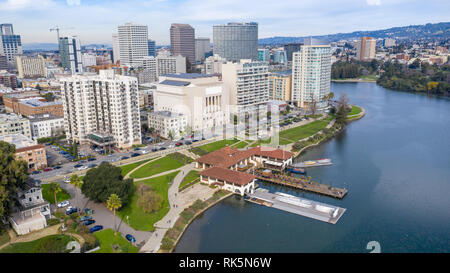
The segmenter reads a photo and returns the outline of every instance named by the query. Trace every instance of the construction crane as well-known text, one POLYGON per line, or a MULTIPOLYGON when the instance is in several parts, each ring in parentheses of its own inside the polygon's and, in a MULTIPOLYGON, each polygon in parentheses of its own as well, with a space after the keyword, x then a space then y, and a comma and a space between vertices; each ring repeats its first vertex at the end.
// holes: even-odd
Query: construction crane
POLYGON ((58 31, 62 30, 66 30, 73 29, 73 27, 61 29, 61 28, 58 27, 60 26, 57 26, 48 30, 50 30, 50 32, 55 31, 57 32, 57 38, 59 43, 60 36, 60 32, 58 31))

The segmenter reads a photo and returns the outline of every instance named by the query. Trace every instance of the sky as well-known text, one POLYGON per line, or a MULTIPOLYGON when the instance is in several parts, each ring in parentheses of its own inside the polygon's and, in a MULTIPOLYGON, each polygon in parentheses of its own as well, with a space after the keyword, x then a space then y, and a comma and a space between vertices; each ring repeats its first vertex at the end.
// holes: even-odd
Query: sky
POLYGON ((12 23, 16 34, 20 34, 23 43, 56 43, 56 33, 48 30, 59 25, 61 35, 77 35, 83 44, 98 43, 111 43, 111 35, 117 31, 117 26, 129 22, 148 25, 150 38, 156 40, 157 45, 169 45, 169 29, 171 23, 187 23, 195 28, 196 37, 208 37, 212 39, 212 25, 231 22, 246 22, 250 21, 259 23, 259 38, 278 36, 308 36, 350 32, 360 30, 375 30, 393 27, 450 21, 450 0, 277 0, 0 0, 0 23, 12 23))

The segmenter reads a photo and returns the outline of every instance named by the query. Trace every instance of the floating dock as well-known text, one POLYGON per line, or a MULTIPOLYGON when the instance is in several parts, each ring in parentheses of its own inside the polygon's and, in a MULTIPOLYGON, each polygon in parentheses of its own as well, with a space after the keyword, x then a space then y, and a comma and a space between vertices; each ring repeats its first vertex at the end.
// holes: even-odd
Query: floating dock
POLYGON ((248 194, 246 200, 254 203, 271 207, 292 213, 332 224, 336 224, 346 210, 346 209, 310 200, 279 192, 275 193, 271 193, 266 189, 260 188, 255 190, 253 194, 248 194))
POLYGON ((332 163, 330 159, 319 159, 317 160, 313 160, 301 162, 293 164, 291 165, 294 167, 301 168, 316 167, 323 166, 327 166, 332 165, 332 163))

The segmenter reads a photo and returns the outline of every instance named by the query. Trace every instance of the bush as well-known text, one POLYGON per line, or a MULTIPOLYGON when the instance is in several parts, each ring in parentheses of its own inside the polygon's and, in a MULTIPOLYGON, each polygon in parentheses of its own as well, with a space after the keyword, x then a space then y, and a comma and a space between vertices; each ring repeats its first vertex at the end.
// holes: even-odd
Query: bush
POLYGON ((60 253, 67 252, 66 250, 66 246, 68 242, 72 241, 73 240, 69 237, 60 235, 56 235, 52 236, 44 237, 42 240, 41 239, 35 247, 34 252, 37 253, 60 253))
POLYGON ((60 223, 60 220, 57 218, 52 218, 48 220, 47 219, 47 224, 50 226, 56 225, 60 223))

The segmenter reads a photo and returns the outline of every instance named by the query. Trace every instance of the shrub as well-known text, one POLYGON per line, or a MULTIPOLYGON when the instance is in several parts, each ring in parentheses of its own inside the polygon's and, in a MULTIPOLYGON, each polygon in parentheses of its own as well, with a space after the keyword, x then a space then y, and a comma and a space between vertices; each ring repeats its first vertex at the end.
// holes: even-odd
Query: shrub
POLYGON ((57 218, 52 218, 48 220, 47 219, 47 224, 50 226, 56 225, 60 223, 60 220, 57 218))

